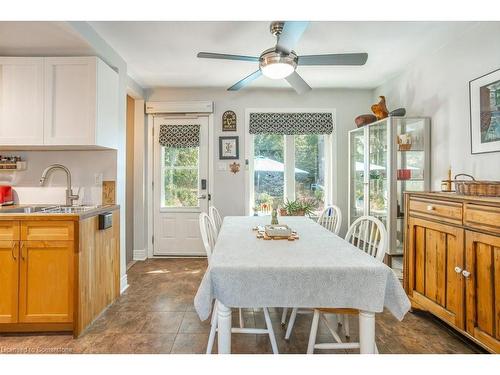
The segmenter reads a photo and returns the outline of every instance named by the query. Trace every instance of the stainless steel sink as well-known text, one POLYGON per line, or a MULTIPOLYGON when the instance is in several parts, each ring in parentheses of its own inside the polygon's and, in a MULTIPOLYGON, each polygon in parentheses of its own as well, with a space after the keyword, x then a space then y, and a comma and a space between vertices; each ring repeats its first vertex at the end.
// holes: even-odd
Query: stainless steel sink
POLYGON ((97 208, 97 206, 52 206, 54 207, 49 207, 42 210, 41 212, 44 213, 67 213, 65 214, 82 213, 97 208))
POLYGON ((33 206, 13 208, 5 208, 1 210, 1 213, 27 213, 25 214, 34 213, 48 213, 46 214, 63 213, 69 214, 78 213, 82 213, 96 208, 99 206, 75 206, 53 205, 48 206, 33 206))

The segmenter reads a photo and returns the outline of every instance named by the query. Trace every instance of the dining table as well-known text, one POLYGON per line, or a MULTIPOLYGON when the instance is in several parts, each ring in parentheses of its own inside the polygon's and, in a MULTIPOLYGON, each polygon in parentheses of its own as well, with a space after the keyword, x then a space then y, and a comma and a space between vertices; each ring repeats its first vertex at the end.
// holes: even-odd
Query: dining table
POLYGON ((360 353, 375 353, 375 314, 387 309, 400 321, 410 309, 410 303, 399 280, 392 269, 307 217, 279 217, 280 224, 287 224, 299 237, 293 241, 286 240, 267 240, 257 237, 255 227, 270 224, 270 217, 260 216, 226 216, 223 221, 210 261, 194 300, 195 308, 201 320, 209 319, 215 300, 217 304, 218 324, 218 354, 231 353, 231 308, 292 307, 303 308, 350 308, 359 310, 359 331, 360 353))

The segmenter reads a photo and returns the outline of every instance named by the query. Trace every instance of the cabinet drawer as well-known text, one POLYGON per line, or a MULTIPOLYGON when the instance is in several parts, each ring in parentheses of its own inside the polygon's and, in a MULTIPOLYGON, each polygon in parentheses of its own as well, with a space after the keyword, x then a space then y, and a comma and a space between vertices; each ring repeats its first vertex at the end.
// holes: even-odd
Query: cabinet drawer
POLYGON ((445 201, 416 198, 411 198, 409 201, 409 209, 410 215, 423 216, 432 219, 458 224, 462 224, 462 203, 458 203, 445 201))
POLYGON ((464 204, 464 223, 466 226, 500 234, 500 207, 495 207, 475 204, 469 203, 464 204))
POLYGON ((30 241, 46 241, 59 240, 61 241, 74 239, 74 225, 73 221, 25 221, 21 223, 21 240, 30 241))
POLYGON ((19 222, 20 221, 0 221, 0 241, 15 241, 20 239, 19 222))

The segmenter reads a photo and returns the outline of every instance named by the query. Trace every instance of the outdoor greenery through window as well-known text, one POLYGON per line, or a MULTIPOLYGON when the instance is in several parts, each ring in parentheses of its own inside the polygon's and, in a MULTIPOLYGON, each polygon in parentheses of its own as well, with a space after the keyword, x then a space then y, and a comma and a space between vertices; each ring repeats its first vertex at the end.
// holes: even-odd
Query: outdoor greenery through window
POLYGON ((296 199, 309 201, 313 203, 315 212, 323 209, 324 205, 325 185, 325 165, 324 136, 316 134, 309 134, 305 135, 294 135, 295 153, 295 197, 296 199))
POLYGON ((274 199, 283 200, 284 192, 284 136, 276 134, 258 134, 254 136, 254 188, 255 210, 265 212, 269 211, 274 199))
POLYGON ((162 196, 162 207, 198 207, 198 171, 199 147, 178 148, 168 147, 162 147, 162 173, 163 177, 162 196))
POLYGON ((254 211, 264 215, 271 211, 273 201, 285 203, 296 199, 310 204, 312 212, 317 213, 324 207, 325 191, 325 136, 317 134, 287 136, 276 134, 254 134, 254 157, 253 161, 254 185, 254 211), (292 182, 285 179, 286 171, 290 168, 294 169, 294 178, 292 182), (293 141, 293 149, 286 151, 285 145, 287 138, 293 141), (286 192, 291 190, 295 192, 295 197, 287 197, 286 192), (295 165, 287 165, 287 160, 295 160, 295 165), (286 152, 291 153, 294 157, 287 157, 286 152))

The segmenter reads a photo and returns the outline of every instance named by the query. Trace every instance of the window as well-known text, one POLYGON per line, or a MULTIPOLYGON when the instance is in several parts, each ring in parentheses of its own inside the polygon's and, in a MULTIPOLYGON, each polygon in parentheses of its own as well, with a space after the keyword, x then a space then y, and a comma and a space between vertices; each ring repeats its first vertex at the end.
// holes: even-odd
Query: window
POLYGON ((324 208, 325 200, 325 136, 316 134, 309 134, 305 135, 294 135, 295 161, 295 169, 294 173, 295 183, 295 199, 308 200, 314 203, 315 210, 320 211, 324 208))
POLYGON ((199 164, 198 166, 199 147, 192 147, 180 148, 161 146, 162 158, 162 179, 164 182, 162 185, 162 198, 161 202, 163 208, 184 207, 198 207, 198 180, 199 164))
POLYGON ((254 211, 268 212, 274 199, 282 199, 284 195, 284 136, 276 134, 258 134, 254 136, 254 156, 253 160, 254 170, 254 211))
POLYGON ((328 189, 328 167, 330 163, 327 158, 331 153, 325 152, 331 143, 331 136, 319 134, 293 135, 267 134, 256 134, 252 136, 253 155, 250 155, 253 167, 252 176, 253 194, 250 198, 251 211, 261 214, 268 214, 272 209, 272 204, 276 199, 280 202, 296 199, 310 201, 313 205, 315 214, 319 214, 324 207, 326 202, 330 197, 328 189))

